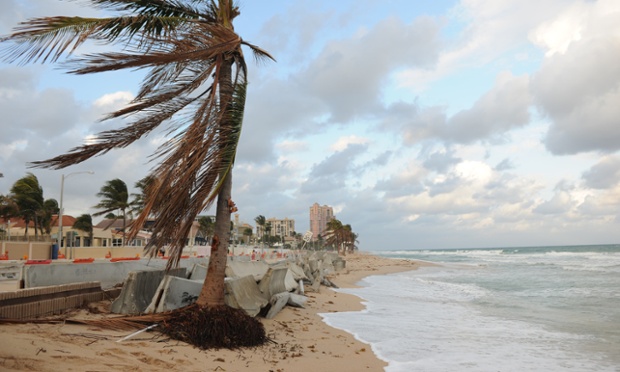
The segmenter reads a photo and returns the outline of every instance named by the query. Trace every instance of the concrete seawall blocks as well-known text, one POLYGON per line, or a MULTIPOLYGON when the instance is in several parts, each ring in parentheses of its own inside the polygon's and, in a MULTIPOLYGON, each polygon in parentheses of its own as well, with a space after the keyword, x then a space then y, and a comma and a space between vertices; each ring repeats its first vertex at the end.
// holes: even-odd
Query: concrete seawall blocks
MULTIPOLYGON (((165 268, 168 260, 143 258, 139 260, 111 262, 107 260, 97 260, 91 263, 85 264, 76 264, 70 261, 66 262, 56 262, 46 265, 24 265, 23 270, 24 288, 31 288, 45 286, 67 284, 79 282, 100 281, 103 289, 111 288, 123 282, 130 272, 137 271, 159 270, 165 268)), ((191 268, 196 264, 208 264, 208 258, 190 258, 179 261, 179 267, 186 268, 191 268)))
POLYGON ((88 264, 81 264, 65 263, 42 265, 24 265, 24 288, 31 288, 44 286, 68 284, 78 282, 99 281, 103 289, 111 288, 123 282, 127 276, 129 272, 139 270, 156 270, 157 268, 145 266, 139 261, 129 261, 125 262, 95 262, 88 264))
MULTIPOLYGON (((101 300, 103 291, 123 282, 123 289, 115 288, 108 292, 122 293, 112 306, 113 313, 135 314, 167 311, 183 307, 195 302, 200 293, 207 273, 208 258, 196 257, 180 261, 180 268, 174 269, 167 276, 164 269, 168 261, 161 259, 145 259, 114 262, 100 259, 90 263, 77 264, 70 261, 57 261, 45 264, 28 265, 11 262, 2 273, 0 283, 14 281, 20 273, 26 287, 36 287, 28 290, 53 291, 34 295, 33 300, 25 300, 8 296, 4 302, 0 299, 0 311, 8 312, 11 317, 26 317, 52 312, 59 312, 68 307, 77 307, 87 302, 101 300), (96 282, 95 286, 84 289, 71 287, 63 292, 43 288, 60 288, 69 285, 78 285, 84 282, 96 282), (16 311, 14 305, 21 305, 16 311)), ((336 255, 323 252, 306 252, 277 262, 246 261, 229 258, 227 262, 225 302, 230 306, 242 309, 252 316, 268 313, 268 317, 273 317, 286 305, 303 307, 308 298, 302 295, 305 290, 318 292, 321 285, 336 287, 326 277, 331 271, 344 269, 346 262, 336 255), (291 293, 299 288, 298 293, 291 293)))
POLYGON ((290 297, 290 293, 286 292, 282 292, 276 294, 272 296, 269 302, 270 306, 265 318, 270 319, 274 318, 286 305, 290 297))
POLYGON ((289 292, 295 290, 298 285, 294 279, 292 274, 288 268, 269 268, 267 272, 259 284, 259 288, 264 295, 269 299, 275 294, 283 292, 289 292))
MULTIPOLYGON (((166 274, 162 268, 158 270, 140 271, 130 272, 124 283, 121 293, 117 299, 112 303, 111 312, 119 314, 132 314, 136 315, 144 312, 151 302, 158 288, 160 283, 166 274)), ((171 269, 168 275, 179 277, 186 277, 186 268, 171 269)))
POLYGON ((226 277, 233 278, 240 278, 244 277, 248 275, 252 275, 256 281, 260 281, 267 272, 269 265, 263 261, 241 261, 231 260, 227 262, 226 271, 225 270, 226 277))
POLYGON ((188 276, 188 279, 193 280, 200 280, 204 281, 206 278, 208 269, 208 265, 196 264, 195 264, 192 269, 188 276))
POLYGON ((151 301, 144 313, 158 313, 172 310, 190 305, 195 301, 200 293, 203 284, 203 280, 195 281, 169 275, 165 275, 151 301))
POLYGON ((260 290, 252 275, 245 276, 247 277, 232 279, 227 279, 225 282, 226 287, 225 300, 226 304, 234 308, 243 309, 249 315, 254 317, 254 316, 258 315, 262 308, 266 306, 269 302, 260 290))

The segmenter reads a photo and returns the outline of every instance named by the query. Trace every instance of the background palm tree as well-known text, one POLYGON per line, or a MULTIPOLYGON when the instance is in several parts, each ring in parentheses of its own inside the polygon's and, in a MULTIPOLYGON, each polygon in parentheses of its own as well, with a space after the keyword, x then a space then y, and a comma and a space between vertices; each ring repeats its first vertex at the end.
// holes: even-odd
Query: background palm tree
POLYGON ((264 232, 265 240, 267 243, 267 247, 269 247, 270 246, 272 242, 271 235, 272 226, 271 222, 266 222, 264 226, 264 232))
MULTIPOLYGON (((256 221, 257 227, 260 227, 261 237, 261 243, 263 243, 264 245, 265 239, 265 230, 266 220, 265 216, 261 215, 258 216, 254 218, 255 223, 256 221)), ((258 228, 257 231, 257 236, 259 235, 258 232, 258 228)))
MULTIPOLYGON (((14 199, 9 195, 0 195, 0 217, 7 221, 7 228, 11 228, 8 225, 8 221, 12 218, 18 216, 19 209, 14 199)), ((3 230, 3 235, 7 236, 7 231, 3 230)))
POLYGON ((11 196, 18 208, 18 212, 17 215, 23 219, 25 223, 25 236, 28 236, 28 231, 30 222, 34 222, 35 238, 38 238, 38 217, 43 207, 44 200, 43 197, 43 190, 36 176, 28 172, 26 176, 21 178, 14 183, 11 189, 11 196))
POLYGON ((333 246, 335 250, 344 254, 348 251, 352 251, 356 249, 357 234, 352 231, 352 227, 348 224, 344 225, 340 220, 334 218, 327 223, 327 230, 324 235, 327 244, 333 246))
POLYGON ((132 199, 130 203, 132 213, 137 215, 137 214, 141 213, 144 208, 145 202, 146 190, 148 185, 152 179, 148 175, 135 183, 134 187, 140 192, 131 194, 132 199))
POLYGON ((0 217, 7 219, 18 216, 19 207, 18 206, 12 195, 0 195, 0 217))
POLYGON ((251 242, 252 238, 253 232, 251 228, 245 228, 243 231, 243 236, 246 236, 248 244, 251 242))
MULTIPOLYGON (((156 157, 160 161, 150 174, 156 181, 154 186, 148 188, 143 210, 132 227, 129 237, 134 237, 152 212, 157 217, 146 250, 154 257, 159 247, 169 243, 172 258, 168 261, 168 269, 177 264, 196 216, 217 200, 215 229, 207 277, 197 301, 200 306, 212 308, 224 306, 224 283, 231 211, 235 208, 231 200, 232 172, 244 114, 247 70, 242 46, 249 47, 257 58, 272 58, 268 53, 244 41, 234 30, 233 21, 240 13, 233 0, 176 0, 172 1, 150 0, 89 0, 93 6, 117 12, 117 16, 107 18, 45 17, 26 21, 3 42, 14 42, 6 58, 11 62, 57 61, 61 57, 71 53, 88 39, 106 43, 119 44, 121 51, 88 55, 66 61, 72 73, 85 74, 124 69, 150 68, 136 97, 127 107, 108 115, 106 119, 131 116, 133 120, 124 128, 102 132, 87 143, 57 157, 33 163, 37 166, 58 169, 78 163, 116 148, 123 148, 151 132, 165 122, 169 124, 172 138, 160 147, 156 157)), ((225 338, 231 343, 248 338, 225 338)))
POLYGON ((116 221, 119 217, 123 220, 122 229, 123 236, 122 241, 122 246, 124 246, 126 241, 125 233, 126 229, 126 222, 127 218, 126 213, 130 206, 128 199, 128 191, 126 183, 120 179, 117 178, 106 182, 97 195, 102 200, 92 208, 100 209, 100 211, 92 214, 96 216, 106 215, 112 212, 118 211, 120 214, 115 215, 115 217, 112 222, 116 221))
POLYGON ((214 221, 211 217, 203 216, 198 219, 199 227, 198 232, 201 237, 207 242, 209 242, 211 237, 213 236, 214 230, 214 221))
POLYGON ((88 242, 82 242, 82 246, 92 246, 93 238, 93 227, 92 216, 89 214, 83 214, 78 216, 72 227, 75 229, 80 230, 88 234, 88 242))
POLYGON ((56 199, 45 199, 43 205, 42 209, 40 210, 39 217, 40 228, 45 234, 50 235, 51 233, 52 225, 51 227, 52 219, 54 214, 59 215, 59 205, 56 199))

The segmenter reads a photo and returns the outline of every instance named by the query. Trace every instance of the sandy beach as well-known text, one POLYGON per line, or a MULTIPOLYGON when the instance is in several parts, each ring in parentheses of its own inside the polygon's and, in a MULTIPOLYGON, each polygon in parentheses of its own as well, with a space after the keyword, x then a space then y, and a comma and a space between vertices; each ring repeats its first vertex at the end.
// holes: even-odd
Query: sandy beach
MULTIPOLYGON (((258 348, 237 350, 202 350, 168 338, 156 332, 145 332, 122 342, 117 342, 132 332, 113 331, 89 326, 62 324, 34 324, 2 325, 0 340, 0 370, 5 371, 239 371, 272 371, 276 372, 301 371, 382 371, 387 364, 375 356, 368 345, 358 341, 351 334, 326 326, 318 313, 353 311, 364 309, 359 298, 322 287, 319 293, 308 293, 308 301, 305 308, 287 307, 273 319, 261 319, 269 336, 274 342, 258 348)), ((329 277, 340 288, 351 288, 365 276, 387 274, 415 269, 424 263, 407 260, 389 259, 361 253, 346 256, 346 269, 329 277)), ((76 310, 72 317, 93 318, 102 316, 84 310, 76 310)), ((93 306, 104 309, 109 304, 99 303, 93 306)))

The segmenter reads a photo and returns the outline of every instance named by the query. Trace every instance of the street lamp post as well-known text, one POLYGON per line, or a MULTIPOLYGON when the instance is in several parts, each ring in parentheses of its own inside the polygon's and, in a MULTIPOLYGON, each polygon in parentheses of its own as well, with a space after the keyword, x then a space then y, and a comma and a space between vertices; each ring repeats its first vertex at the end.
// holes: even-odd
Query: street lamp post
MULTIPOLYGON (((80 171, 76 172, 70 173, 66 175, 62 174, 61 178, 60 199, 59 205, 58 224, 58 238, 59 252, 62 248, 62 244, 63 238, 62 233, 62 227, 63 205, 64 183, 65 179, 73 175, 86 173, 91 175, 94 174, 94 171, 80 171)), ((67 253, 65 247, 65 255, 67 253)))

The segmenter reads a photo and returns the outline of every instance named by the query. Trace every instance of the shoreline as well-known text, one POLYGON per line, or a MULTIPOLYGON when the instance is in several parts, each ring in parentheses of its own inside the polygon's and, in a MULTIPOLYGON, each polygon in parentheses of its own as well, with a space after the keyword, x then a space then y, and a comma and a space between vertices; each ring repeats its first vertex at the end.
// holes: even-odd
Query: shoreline
MULTIPOLYGON (((319 293, 307 293, 308 299, 305 308, 286 307, 273 319, 261 319, 267 334, 273 341, 261 347, 237 350, 201 350, 194 347, 168 338, 156 332, 146 332, 125 341, 116 342, 130 333, 109 330, 96 327, 64 324, 32 324, 2 325, 2 337, 0 341, 0 369, 10 371, 138 371, 146 369, 153 371, 269 371, 280 372, 313 370, 332 371, 383 371, 388 364, 376 356, 369 345, 358 340, 350 333, 327 325, 319 313, 363 311, 362 298, 323 287, 319 293)), ((330 280, 340 288, 354 288, 359 281, 368 276, 388 274, 412 270, 432 264, 412 260, 385 258, 362 252, 346 255, 346 269, 329 276, 330 280)), ((99 316, 80 309, 76 316, 90 318, 99 316)))

